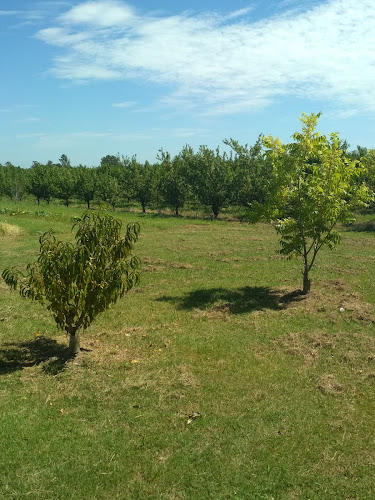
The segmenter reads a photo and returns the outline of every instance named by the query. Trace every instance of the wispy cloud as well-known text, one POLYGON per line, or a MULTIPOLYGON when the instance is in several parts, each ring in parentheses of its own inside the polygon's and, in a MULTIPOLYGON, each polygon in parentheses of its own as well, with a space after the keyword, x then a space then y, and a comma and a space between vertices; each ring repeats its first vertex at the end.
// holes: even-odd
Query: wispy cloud
POLYGON ((19 11, 13 10, 0 10, 0 16, 7 16, 18 15, 19 13, 19 11))
POLYGON ((254 6, 250 6, 248 7, 236 10, 227 15, 226 15, 224 19, 228 19, 228 20, 237 18, 242 17, 246 15, 250 12, 254 10, 254 6))
POLYGON ((25 134, 19 134, 15 137, 22 139, 37 139, 40 144, 58 144, 65 145, 80 144, 83 142, 88 142, 96 141, 100 139, 107 139, 115 141, 129 141, 148 140, 152 138, 152 134, 144 132, 111 132, 81 131, 79 132, 70 132, 55 134, 46 132, 42 132, 25 134))
POLYGON ((36 117, 24 117, 26 118, 21 118, 16 120, 17 123, 32 123, 39 122, 40 120, 40 118, 36 117))
POLYGON ((55 58, 51 72, 54 76, 75 81, 106 80, 144 80, 160 86, 166 85, 174 90, 163 98, 164 105, 197 109, 208 114, 231 113, 260 109, 282 96, 291 96, 332 101, 346 108, 375 111, 375 29, 375 12, 372 0, 330 0, 318 3, 287 1, 285 7, 300 7, 297 11, 287 11, 281 16, 254 22, 249 9, 236 10, 228 15, 183 13, 175 16, 160 16, 140 14, 126 3, 112 0, 98 1, 80 3, 60 16, 57 25, 41 30, 36 35, 40 40, 64 50, 64 54, 55 58))
POLYGON ((134 106, 135 106, 136 102, 134 101, 126 101, 122 102, 114 103, 113 102, 112 107, 119 108, 130 108, 134 106))

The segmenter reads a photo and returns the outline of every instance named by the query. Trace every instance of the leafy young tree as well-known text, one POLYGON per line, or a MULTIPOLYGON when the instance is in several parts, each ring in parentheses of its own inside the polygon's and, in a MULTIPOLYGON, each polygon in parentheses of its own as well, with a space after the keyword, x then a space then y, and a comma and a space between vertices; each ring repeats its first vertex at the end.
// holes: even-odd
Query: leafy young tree
POLYGON ((172 208, 175 212, 175 215, 178 216, 180 210, 186 202, 190 194, 191 189, 187 180, 186 169, 186 164, 182 156, 178 155, 171 159, 170 154, 161 150, 158 157, 161 161, 160 170, 160 178, 159 183, 161 195, 167 206, 172 208))
MULTIPOLYGON (((365 172, 363 176, 363 180, 373 195, 375 194, 375 149, 371 149, 367 151, 367 155, 361 159, 366 168, 365 172)), ((375 196, 372 196, 368 208, 369 211, 373 212, 375 207, 375 196)))
POLYGON ((146 161, 144 165, 137 162, 134 157, 131 166, 131 172, 132 192, 136 200, 141 204, 144 213, 148 204, 154 201, 156 188, 157 175, 156 168, 146 161))
POLYGON ((98 170, 98 174, 97 178, 98 184, 97 193, 101 200, 105 202, 110 204, 113 210, 115 210, 117 205, 120 198, 121 191, 118 180, 114 177, 108 174, 98 170))
POLYGON ((9 162, 6 162, 4 166, 0 164, 0 196, 5 195, 15 201, 20 201, 23 197, 26 191, 27 181, 27 171, 26 171, 20 167, 16 167, 9 162))
POLYGON ((124 191, 125 167, 119 155, 107 155, 101 159, 101 163, 97 170, 97 195, 101 200, 110 204, 114 211, 124 191))
POLYGON ((215 151, 211 150, 205 146, 201 146, 197 154, 191 157, 189 165, 189 180, 197 197, 201 203, 210 207, 215 218, 217 218, 220 212, 233 198, 233 160, 226 153, 220 154, 219 147, 215 151))
POLYGON ((272 164, 265 158, 261 135, 253 146, 243 146, 233 139, 225 140, 223 142, 234 150, 235 154, 233 161, 233 185, 234 201, 245 207, 249 207, 255 202, 263 204, 266 200, 268 183, 272 169, 272 164))
POLYGON ((55 183, 56 179, 56 165, 44 165, 34 161, 29 173, 28 189, 29 193, 36 197, 38 205, 40 204, 40 200, 45 200, 48 204, 56 191, 56 187, 55 183))
POLYGON ((340 146, 340 141, 336 133, 326 137, 315 131, 320 114, 305 115, 301 116, 302 130, 293 135, 294 143, 283 145, 280 140, 270 136, 263 139, 267 156, 273 166, 268 203, 263 210, 271 219, 276 220, 276 229, 280 236, 281 253, 291 258, 295 256, 302 258, 303 264, 303 293, 307 294, 310 290, 310 282, 309 273, 321 248, 327 245, 331 250, 340 242, 340 236, 334 228, 338 222, 347 223, 352 220, 353 209, 365 203, 369 192, 364 184, 358 184, 357 179, 362 175, 363 167, 359 162, 348 160, 340 146))
POLYGON ((77 169, 77 187, 76 191, 79 199, 87 203, 87 208, 90 209, 90 203, 94 200, 97 189, 97 174, 96 169, 80 165, 77 169))
POLYGON ((139 259, 131 254, 140 229, 138 224, 128 224, 125 237, 120 237, 121 222, 108 215, 86 214, 76 224, 75 244, 58 241, 49 232, 40 237, 40 255, 36 262, 28 265, 26 275, 14 269, 7 269, 1 274, 6 283, 14 289, 18 288, 21 295, 43 303, 47 301, 47 308, 51 311, 58 326, 70 336, 69 347, 70 353, 74 355, 79 352, 79 334, 89 326, 99 313, 103 312, 139 282, 139 259))
POLYGON ((77 173, 77 169, 68 165, 64 165, 66 166, 62 166, 56 170, 55 185, 55 196, 64 201, 65 206, 69 206, 71 200, 77 192, 77 184, 78 178, 77 173))

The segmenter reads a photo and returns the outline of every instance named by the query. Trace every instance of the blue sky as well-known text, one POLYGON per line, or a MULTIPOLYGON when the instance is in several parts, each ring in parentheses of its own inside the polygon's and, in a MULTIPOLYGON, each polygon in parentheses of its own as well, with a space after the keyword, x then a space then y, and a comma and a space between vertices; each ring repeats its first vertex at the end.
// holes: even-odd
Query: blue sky
POLYGON ((277 135, 285 142, 299 126, 298 117, 302 112, 323 112, 318 128, 324 133, 337 132, 355 148, 357 144, 375 148, 375 6, 373 0, 303 0, 255 1, 233 0, 126 1, 116 0, 66 1, 0 0, 0 53, 2 64, 2 76, 0 100, 0 163, 10 162, 27 168, 35 160, 41 162, 56 161, 64 152, 74 164, 98 165, 102 157, 109 154, 136 155, 140 161, 154 161, 160 147, 176 155, 186 143, 196 148, 203 144, 216 148, 226 138, 232 137, 242 143, 253 144, 260 133, 277 135))

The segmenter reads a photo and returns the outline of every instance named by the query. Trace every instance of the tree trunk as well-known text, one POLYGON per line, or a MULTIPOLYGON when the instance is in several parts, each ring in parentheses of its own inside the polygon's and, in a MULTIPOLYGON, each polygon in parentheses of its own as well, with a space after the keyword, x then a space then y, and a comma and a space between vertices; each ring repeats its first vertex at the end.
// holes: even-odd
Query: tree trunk
POLYGON ((310 292, 311 286, 311 282, 309 278, 309 271, 307 266, 305 265, 303 276, 303 294, 307 294, 310 292))
POLYGON ((89 211, 90 209, 90 200, 87 200, 87 207, 89 211))
POLYGON ((72 356, 76 356, 80 351, 80 337, 78 332, 74 333, 76 334, 70 334, 69 345, 69 352, 72 356))
POLYGON ((178 218, 179 214, 179 209, 177 206, 175 209, 175 214, 178 218))

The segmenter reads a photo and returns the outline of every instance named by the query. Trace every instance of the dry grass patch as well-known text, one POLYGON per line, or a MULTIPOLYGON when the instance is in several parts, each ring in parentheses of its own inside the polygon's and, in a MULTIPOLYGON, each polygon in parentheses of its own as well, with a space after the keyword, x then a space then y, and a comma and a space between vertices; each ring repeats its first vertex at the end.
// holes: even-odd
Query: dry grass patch
POLYGON ((23 232, 22 228, 16 225, 12 225, 8 223, 4 222, 0 222, 0 236, 7 237, 16 237, 22 234, 23 232))
POLYGON ((149 257, 145 256, 147 257, 140 257, 142 264, 151 265, 156 265, 165 264, 167 261, 164 259, 153 259, 149 257))
POLYGON ((197 379, 191 369, 187 364, 181 364, 179 368, 180 372, 179 381, 183 387, 191 387, 196 388, 199 384, 197 379))
POLYGON ((127 337, 137 335, 143 335, 145 334, 145 330, 141 327, 140 326, 136 326, 134 327, 125 327, 118 331, 114 332, 115 335, 123 335, 127 337))
POLYGON ((307 362, 311 362, 317 359, 322 349, 333 349, 336 347, 337 335, 331 335, 321 332, 315 332, 310 334, 300 333, 291 333, 277 340, 276 343, 281 346, 286 353, 303 358, 307 362))
POLYGON ((282 348, 283 351, 294 356, 300 357, 308 364, 322 360, 327 359, 331 364, 334 360, 341 365, 347 365, 348 369, 355 370, 358 374, 362 374, 366 367, 375 367, 375 338, 370 335, 366 335, 362 333, 346 333, 334 334, 327 332, 318 331, 310 333, 302 332, 289 334, 275 341, 275 344, 282 348))
POLYGON ((163 266, 159 266, 147 265, 142 267, 142 272, 157 272, 165 270, 163 266))
POLYGON ((169 263, 170 267, 177 269, 193 269, 194 267, 194 266, 188 263, 178 262, 169 263))
POLYGON ((228 302, 223 304, 214 306, 206 310, 196 309, 193 314, 193 318, 197 318, 220 319, 227 319, 231 313, 231 304, 228 302))
POLYGON ((326 394, 337 395, 342 394, 343 390, 343 387, 336 379, 332 374, 324 374, 320 376, 319 381, 317 387, 322 393, 326 394))
POLYGON ((279 290, 280 298, 280 303, 288 303, 287 309, 290 314, 294 314, 296 309, 301 309, 305 312, 310 313, 322 313, 327 314, 331 321, 335 322, 343 316, 351 321, 359 321, 369 323, 375 322, 374 309, 373 305, 363 301, 362 297, 357 293, 351 293, 347 284, 340 280, 322 281, 313 284, 313 289, 309 295, 300 295, 297 300, 289 300, 295 293, 297 299, 297 292, 287 288, 283 288, 279 290))
POLYGON ((363 301, 358 293, 352 293, 348 294, 345 294, 341 301, 340 310, 344 309, 343 313, 348 311, 351 319, 358 320, 371 323, 375 322, 375 318, 373 312, 373 305, 363 301))

